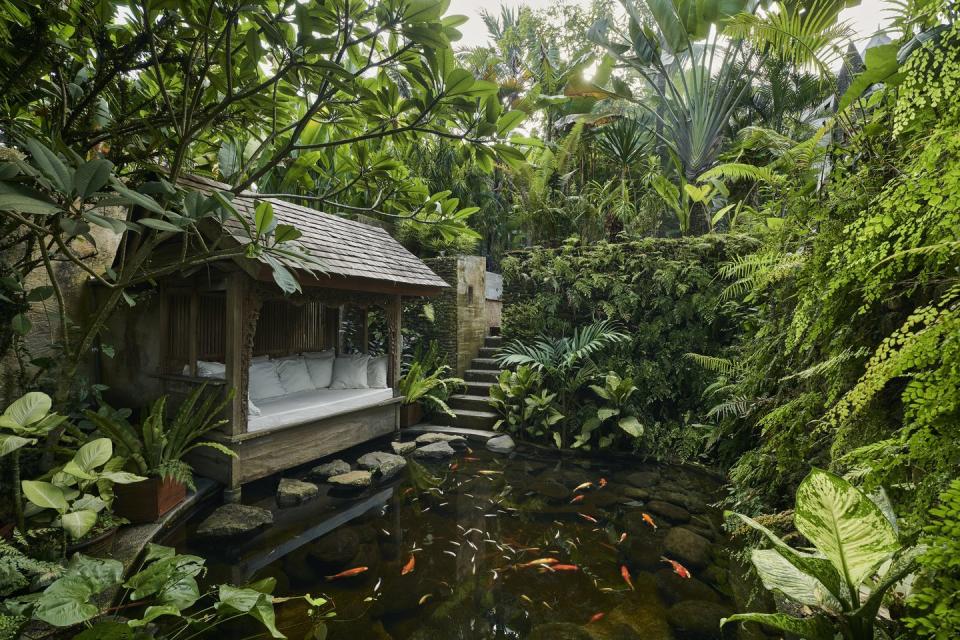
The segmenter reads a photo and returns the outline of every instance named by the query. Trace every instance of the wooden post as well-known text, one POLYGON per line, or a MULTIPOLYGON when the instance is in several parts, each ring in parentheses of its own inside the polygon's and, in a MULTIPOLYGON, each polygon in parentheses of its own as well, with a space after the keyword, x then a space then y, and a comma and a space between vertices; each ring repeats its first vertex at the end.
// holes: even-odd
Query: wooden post
POLYGON ((246 376, 243 370, 244 362, 248 360, 245 353, 249 346, 246 334, 247 317, 248 313, 246 302, 247 284, 245 274, 238 272, 228 275, 225 310, 225 373, 227 389, 233 389, 234 393, 229 407, 230 421, 227 427, 228 433, 235 435, 246 432, 246 405, 247 401, 246 376))
POLYGON ((368 323, 369 317, 368 312, 368 308, 364 306, 360 315, 361 329, 360 336, 361 334, 362 354, 369 354, 369 334, 368 323))
POLYGON ((402 300, 401 295, 396 295, 386 307, 389 341, 388 383, 396 392, 401 370, 402 342, 401 328, 402 300))
POLYGON ((191 293, 189 311, 188 357, 190 374, 195 377, 198 375, 198 367, 197 363, 198 357, 198 344, 199 338, 198 334, 199 308, 199 295, 195 288, 191 293))

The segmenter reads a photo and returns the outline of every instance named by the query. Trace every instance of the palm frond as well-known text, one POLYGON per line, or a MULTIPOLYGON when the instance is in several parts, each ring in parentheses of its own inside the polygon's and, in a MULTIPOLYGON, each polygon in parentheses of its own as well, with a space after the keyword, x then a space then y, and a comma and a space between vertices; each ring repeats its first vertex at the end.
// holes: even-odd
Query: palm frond
POLYGON ((706 171, 699 176, 697 180, 700 182, 704 182, 714 179, 725 179, 733 181, 748 180, 760 182, 773 183, 778 181, 779 177, 770 168, 735 162, 731 162, 718 165, 706 171))

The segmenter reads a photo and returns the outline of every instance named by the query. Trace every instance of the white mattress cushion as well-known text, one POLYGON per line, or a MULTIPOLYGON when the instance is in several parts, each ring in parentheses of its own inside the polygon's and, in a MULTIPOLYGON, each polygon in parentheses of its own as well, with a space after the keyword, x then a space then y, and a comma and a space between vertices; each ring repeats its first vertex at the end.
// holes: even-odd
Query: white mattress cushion
POLYGON ((315 390, 329 387, 332 381, 335 353, 332 349, 320 352, 307 352, 303 354, 304 359, 315 390))
POLYGON ((248 418, 253 417, 260 416, 261 412, 259 408, 254 404, 252 400, 248 397, 248 418))
POLYGON ((333 379, 330 385, 330 389, 334 390, 339 389, 364 389, 368 388, 367 379, 367 366, 369 359, 368 355, 357 355, 345 356, 335 358, 333 369, 333 379))
POLYGON ((318 420, 331 415, 375 405, 391 399, 393 395, 392 389, 344 389, 338 390, 322 389, 287 395, 258 402, 261 415, 248 417, 248 431, 254 431, 298 425, 318 420))
POLYGON ((315 386, 308 371, 306 361, 301 357, 290 357, 276 360, 276 365, 278 376, 283 387, 288 394, 297 392, 315 390, 315 386))
POLYGON ((388 368, 388 356, 381 356, 379 357, 371 357, 367 366, 367 382, 369 388, 388 388, 387 376, 388 368))
POLYGON ((252 362, 249 369, 249 379, 248 396, 255 401, 286 395, 286 391, 282 385, 277 371, 275 362, 267 360, 252 362))
MULTIPOLYGON (((197 374, 200 377, 215 378, 221 379, 225 378, 225 364, 220 362, 197 360, 197 374)), ((190 365, 188 364, 183 367, 183 375, 190 375, 191 371, 190 365)))

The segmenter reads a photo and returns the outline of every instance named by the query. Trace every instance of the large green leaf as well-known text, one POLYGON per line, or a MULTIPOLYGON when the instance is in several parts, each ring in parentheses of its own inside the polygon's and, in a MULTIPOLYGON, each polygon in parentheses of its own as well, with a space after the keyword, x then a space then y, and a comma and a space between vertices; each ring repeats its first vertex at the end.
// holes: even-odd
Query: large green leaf
POLYGON ((246 613, 258 620, 265 626, 273 638, 286 638, 275 626, 275 617, 271 596, 252 589, 239 588, 229 585, 221 585, 219 589, 219 598, 218 609, 224 606, 242 613, 246 613))
POLYGON ((814 544, 817 549, 825 555, 851 588, 855 589, 884 561, 900 548, 897 534, 880 509, 861 491, 839 476, 820 469, 813 469, 797 489, 795 521, 798 531, 814 544))
POLYGON ((64 468, 64 472, 86 479, 93 479, 93 471, 103 465, 112 457, 113 449, 113 442, 107 438, 98 438, 82 446, 64 468))
POLYGON ((9 405, 2 415, 7 419, 2 422, 2 426, 8 426, 11 422, 13 426, 25 427, 39 421, 50 412, 52 404, 50 397, 41 392, 29 392, 9 405))
POLYGON ((806 640, 835 640, 833 625, 823 616, 815 616, 807 618, 798 618, 779 613, 740 613, 721 620, 721 627, 730 622, 755 622, 785 632, 795 634, 806 640))
POLYGON ((60 207, 50 201, 40 193, 28 188, 18 185, 0 182, 0 211, 16 211, 29 214, 50 215, 60 211, 60 207))
POLYGON ((21 484, 24 496, 32 503, 39 507, 54 509, 60 512, 64 512, 68 509, 68 505, 62 489, 48 482, 25 480, 21 484))
POLYGON ((91 619, 99 614, 99 608, 91 602, 91 598, 119 582, 123 569, 122 563, 116 560, 88 558, 78 554, 72 559, 65 575, 48 587, 39 597, 33 616, 54 626, 65 627, 76 625, 91 619))
POLYGON ((33 164, 47 177, 57 190, 64 194, 70 194, 72 186, 72 181, 71 171, 54 152, 35 139, 31 138, 26 141, 26 145, 32 157, 33 164))
POLYGON ((73 178, 73 184, 75 193, 80 197, 85 199, 99 190, 107 184, 113 168, 113 164, 109 161, 104 159, 95 159, 87 162, 77 168, 73 178))
POLYGON ((770 591, 778 591, 792 600, 805 605, 823 607, 837 612, 841 611, 841 604, 820 581, 811 575, 803 572, 792 564, 777 551, 773 549, 754 549, 751 555, 752 561, 766 589, 770 591))
POLYGON ((79 539, 88 533, 96 523, 97 519, 97 513, 92 510, 85 509, 64 514, 61 518, 61 525, 66 532, 74 539, 79 539))
POLYGON ((5 456, 25 446, 36 443, 36 439, 30 438, 26 438, 16 435, 0 434, 0 457, 5 456))
POLYGON ((643 426, 635 416, 628 416, 620 419, 618 422, 618 426, 624 431, 635 438, 639 438, 643 436, 644 430, 643 426))
POLYGON ((781 540, 777 535, 759 523, 745 515, 737 513, 727 514, 733 515, 755 530, 763 534, 773 545, 776 551, 800 571, 812 576, 825 586, 831 594, 841 602, 848 602, 850 598, 849 591, 842 582, 839 574, 834 568, 830 561, 824 558, 802 553, 794 549, 781 540))

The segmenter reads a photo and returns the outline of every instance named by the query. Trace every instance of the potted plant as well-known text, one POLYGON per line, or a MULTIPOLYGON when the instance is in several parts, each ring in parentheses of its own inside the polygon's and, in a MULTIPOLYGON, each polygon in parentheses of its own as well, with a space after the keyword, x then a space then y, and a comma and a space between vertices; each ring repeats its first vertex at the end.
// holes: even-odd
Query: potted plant
POLYGON ((215 393, 205 393, 205 385, 199 387, 188 396, 169 423, 165 420, 166 396, 162 396, 154 402, 148 414, 139 426, 132 425, 120 414, 105 406, 98 412, 86 411, 85 415, 101 432, 112 440, 121 456, 127 459, 133 470, 148 478, 145 482, 117 488, 115 512, 135 523, 154 522, 181 502, 185 497, 187 488, 195 490, 192 467, 183 459, 189 452, 200 447, 212 448, 230 456, 237 456, 232 450, 220 443, 200 439, 207 433, 225 424, 226 420, 219 417, 231 394, 219 401, 215 393))
POLYGON ((449 415, 454 415, 445 401, 454 390, 465 386, 463 379, 455 377, 444 377, 451 369, 446 365, 441 365, 428 375, 422 363, 416 360, 410 366, 406 374, 401 377, 398 383, 398 388, 402 397, 400 413, 400 427, 408 427, 418 423, 424 416, 424 407, 441 411, 449 415))

